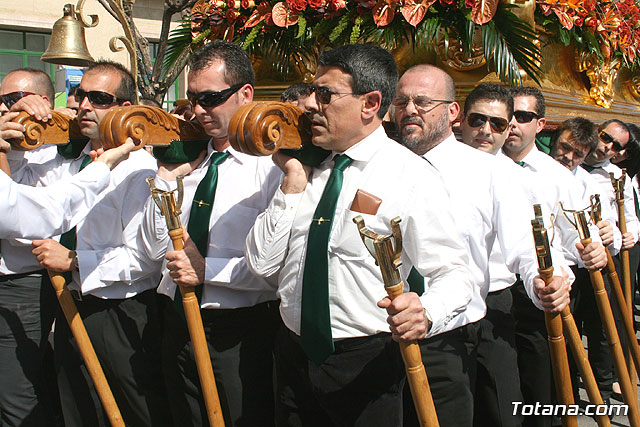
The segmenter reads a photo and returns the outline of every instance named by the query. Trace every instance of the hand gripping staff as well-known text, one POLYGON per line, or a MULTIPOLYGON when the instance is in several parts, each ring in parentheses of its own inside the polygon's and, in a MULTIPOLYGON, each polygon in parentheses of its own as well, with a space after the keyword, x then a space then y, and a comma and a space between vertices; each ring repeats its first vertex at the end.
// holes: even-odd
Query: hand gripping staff
MULTIPOLYGON (((628 249, 620 248, 620 257, 623 295, 626 300, 626 308, 622 303, 619 308, 621 313, 628 313, 629 318, 633 318, 633 290, 631 285, 630 264, 629 252, 628 249)), ((610 179, 615 192, 618 211, 618 226, 622 234, 627 233, 624 205, 624 191, 626 175, 626 169, 622 169, 621 177, 616 179, 613 173, 609 173, 610 179)), ((631 362, 632 349, 627 342, 625 348, 627 355, 627 363, 630 378, 635 379, 636 373, 633 365, 631 362)), ((636 382, 632 381, 632 387, 636 390, 636 382)), ((634 335, 634 342, 636 340, 634 335)))
MULTIPOLYGON (((403 293, 404 284, 398 269, 402 263, 400 259, 402 248, 402 240, 401 231, 399 225, 401 218, 397 217, 391 220, 392 235, 383 236, 372 231, 365 226, 364 219, 357 215, 354 219, 366 248, 374 258, 381 271, 385 288, 388 295, 392 300, 403 293)), ((438 427, 439 424, 426 373, 422 360, 420 348, 416 341, 398 343, 405 366, 407 377, 415 406, 420 426, 427 427, 438 427)))
MULTIPOLYGON (((596 301, 605 332, 616 371, 622 391, 624 402, 629 406, 629 419, 631 427, 640 427, 640 414, 638 410, 637 398, 634 394, 622 351, 619 338, 614 321, 613 315, 608 296, 604 286, 604 281, 600 271, 593 271, 589 271, 591 281, 594 291, 596 301)), ((592 242, 584 210, 573 211, 564 209, 560 203, 563 213, 572 225, 577 229, 581 242, 585 247, 592 242), (571 213, 574 218, 573 222, 566 213, 571 213)))
MULTIPOLYGON (((205 335, 200 310, 200 305, 195 292, 195 288, 179 286, 190 338, 192 342, 196 364, 201 385, 210 426, 215 427, 224 427, 224 421, 205 335)), ((148 177, 147 181, 150 187, 152 197, 165 218, 174 249, 178 251, 183 249, 183 232, 180 218, 183 192, 182 176, 178 176, 177 181, 177 188, 178 198, 176 202, 174 191, 162 191, 156 188, 153 177, 148 177)))
MULTIPOLYGON (((565 342, 563 334, 562 320, 559 313, 545 313, 545 323, 548 335, 548 342, 556 392, 560 403, 564 405, 573 405, 574 401, 565 342)), ((551 283, 553 276, 552 260, 546 228, 545 228, 540 205, 535 204, 534 208, 535 218, 531 222, 533 235, 540 275, 546 284, 551 283)), ((562 415, 562 427, 577 427, 577 419, 575 415, 562 415)))
MULTIPOLYGON (((635 382, 637 371, 640 371, 640 347, 636 338, 631 315, 627 309, 623 292, 618 276, 616 272, 614 263, 611 254, 605 246, 605 250, 607 257, 607 263, 606 270, 617 307, 622 317, 624 330, 627 340, 630 359, 627 364, 635 369, 629 369, 630 381, 635 382)), ((600 222, 601 216, 599 194, 591 197, 592 207, 591 214, 594 223, 600 222)))

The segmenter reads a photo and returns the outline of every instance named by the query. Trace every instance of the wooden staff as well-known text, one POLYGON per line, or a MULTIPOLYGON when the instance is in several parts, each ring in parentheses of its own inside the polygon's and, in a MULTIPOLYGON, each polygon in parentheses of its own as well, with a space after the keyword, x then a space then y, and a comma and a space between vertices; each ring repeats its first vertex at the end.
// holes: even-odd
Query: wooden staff
MULTIPOLYGON (((637 397, 633 390, 617 332, 609 299, 606 292, 602 275, 599 270, 593 271, 589 271, 591 281, 594 291, 596 301, 603 324, 616 372, 621 386, 624 402, 628 405, 630 414, 629 419, 631 427, 640 427, 640 414, 638 410, 637 397)), ((587 220, 583 211, 573 212, 576 221, 574 224, 578 231, 582 245, 586 246, 591 243, 590 232, 587 225, 587 220)))
MULTIPOLYGON (((387 293, 392 300, 403 293, 404 285, 397 268, 402 264, 400 259, 402 244, 402 238, 399 226, 400 218, 394 218, 391 222, 395 249, 391 240, 392 236, 383 236, 373 232, 365 227, 364 220, 360 215, 354 219, 365 245, 376 260, 380 268, 387 293), (371 253, 371 247, 375 249, 371 253), (367 244, 372 242, 372 246, 367 244)), ((419 344, 415 341, 399 343, 400 349, 420 426, 427 427, 438 427, 439 424, 425 369, 422 360, 419 344)))
MULTIPOLYGON (((200 309, 200 304, 195 293, 195 287, 179 286, 188 330, 193 347, 194 355, 210 426, 215 427, 224 427, 224 421, 210 356, 203 326, 200 309)), ((152 177, 147 178, 151 191, 152 196, 166 220, 174 250, 178 251, 184 249, 183 231, 179 215, 181 214, 180 207, 182 203, 182 178, 181 175, 178 179, 178 199, 176 203, 173 191, 161 191, 156 188, 152 177)))
MULTIPOLYGON (((567 406, 575 404, 564 337, 562 320, 559 313, 545 313, 545 323, 548 335, 548 342, 556 392, 560 402, 567 406)), ((537 203, 534 207, 535 219, 531 221, 534 240, 540 276, 547 285, 552 282, 553 274, 552 258, 546 231, 542 217, 541 207, 537 203)), ((577 427, 577 417, 573 415, 563 415, 562 420, 563 427, 577 427)))
POLYGON ((65 317, 76 342, 87 369, 95 386, 98 395, 112 426, 124 427, 125 425, 101 366, 74 301, 67 287, 63 276, 48 270, 48 274, 65 317))
MULTIPOLYGON (((626 301, 626 306, 620 303, 619 308, 622 317, 624 318, 625 311, 632 320, 633 318, 633 290, 631 286, 630 263, 629 253, 627 249, 621 248, 620 255, 621 269, 623 288, 623 294, 626 301)), ((624 205, 624 190, 626 173, 626 169, 622 169, 622 173, 619 179, 616 179, 613 173, 609 173, 610 178, 616 195, 616 201, 618 209, 618 224, 620 231, 623 235, 627 232, 624 205)), ((625 347, 627 355, 627 366, 630 378, 633 378, 632 386, 635 394, 637 392, 636 381, 636 370, 631 360, 633 356, 633 349, 631 344, 627 343, 625 347)), ((638 343, 634 332, 633 337, 633 341, 638 343)))

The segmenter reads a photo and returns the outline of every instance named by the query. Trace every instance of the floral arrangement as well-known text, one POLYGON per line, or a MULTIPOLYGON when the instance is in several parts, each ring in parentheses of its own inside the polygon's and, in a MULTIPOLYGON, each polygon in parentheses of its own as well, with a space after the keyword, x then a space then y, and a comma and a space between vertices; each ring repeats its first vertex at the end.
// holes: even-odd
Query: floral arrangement
POLYGON ((537 16, 537 22, 551 34, 556 35, 559 40, 567 46, 572 42, 598 55, 603 59, 610 59, 619 55, 631 69, 640 65, 639 51, 640 47, 640 0, 619 0, 607 1, 585 0, 546 0, 538 2, 537 16))
POLYGON ((374 43, 390 49, 409 43, 416 48, 434 49, 439 41, 448 47, 450 39, 458 41, 465 52, 471 52, 475 34, 479 32, 487 65, 506 83, 516 85, 521 83, 520 68, 537 82, 540 76, 541 53, 535 42, 537 37, 531 26, 516 16, 512 10, 516 6, 491 0, 264 0, 259 3, 255 0, 197 0, 190 17, 172 36, 169 41, 174 57, 186 48, 195 49, 207 39, 224 39, 238 43, 251 53, 256 53, 273 64, 273 68, 286 80, 296 59, 315 57, 320 48, 350 43, 374 43))

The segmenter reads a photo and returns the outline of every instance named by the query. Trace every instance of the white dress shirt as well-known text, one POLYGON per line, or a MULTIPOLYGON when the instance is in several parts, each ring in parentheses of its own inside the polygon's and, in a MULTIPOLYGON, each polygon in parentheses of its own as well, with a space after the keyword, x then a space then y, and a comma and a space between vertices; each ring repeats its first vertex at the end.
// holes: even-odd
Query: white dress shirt
POLYGON ((72 178, 66 179, 46 187, 38 188, 16 183, 4 173, 0 173, 0 209, 3 213, 0 219, 0 238, 13 238, 42 239, 67 231, 74 226, 88 213, 98 193, 106 187, 109 181, 110 170, 105 163, 96 162, 72 178))
MULTIPOLYGON (((68 288, 79 291, 84 295, 91 295, 105 299, 119 299, 128 298, 146 290, 155 288, 159 279, 160 263, 150 261, 145 257, 140 256, 140 244, 138 237, 144 206, 151 193, 144 178, 155 175, 157 167, 156 161, 146 150, 138 150, 133 152, 112 171, 107 188, 100 193, 88 215, 77 225, 77 251, 79 271, 73 271, 73 279, 68 288)), ((23 180, 41 185, 46 185, 76 174, 80 168, 83 158, 91 151, 88 143, 80 156, 75 159, 67 159, 57 156, 49 162, 41 164, 33 164, 18 160, 16 169, 23 180)), ((37 262, 31 253, 30 242, 19 239, 22 244, 22 255, 29 261, 37 262)), ((7 262, 21 252, 13 249, 6 254, 7 262)), ((3 259, 5 255, 3 247, 3 259)))
MULTIPOLYGON (((344 152, 354 161, 345 169, 342 188, 337 203, 328 247, 329 265, 329 300, 332 335, 334 339, 364 336, 389 331, 386 311, 377 307, 376 303, 386 295, 380 270, 362 242, 353 219, 360 214, 368 227, 379 234, 391 235, 390 220, 400 216, 403 244, 401 275, 406 278, 412 265, 429 280, 421 301, 432 324, 428 337, 457 327, 452 319, 467 308, 473 293, 473 279, 468 268, 468 257, 457 233, 450 211, 448 196, 440 177, 430 164, 390 139, 381 126, 344 152), (376 215, 359 213, 349 209, 359 188, 382 199, 376 215)), ((279 188, 265 213, 259 216, 247 239, 247 258, 250 268, 262 276, 278 275, 278 295, 281 299, 280 312, 285 325, 297 335, 300 330, 302 285, 309 225, 332 170, 333 162, 329 156, 313 173, 303 193, 285 195, 279 188)))
MULTIPOLYGON (((426 153, 424 157, 439 171, 450 194, 454 219, 470 256, 470 267, 476 284, 470 305, 456 320, 462 325, 480 320, 486 313, 485 299, 490 289, 491 279, 489 265, 490 255, 494 247, 500 245, 507 265, 511 273, 519 273, 532 294, 533 278, 539 274, 531 230, 531 222, 533 211, 518 181, 502 167, 496 157, 458 142, 452 133, 448 138, 426 153)), ((514 284, 514 279, 503 287, 491 289, 492 293, 514 284)))
POLYGON ((576 178, 584 187, 584 200, 590 200, 591 195, 600 195, 601 211, 602 220, 609 221, 613 229, 613 242, 607 247, 612 255, 617 254, 621 248, 622 238, 619 228, 617 226, 617 211, 611 203, 609 199, 609 188, 603 188, 600 182, 582 167, 577 167, 572 172, 576 178))
MULTIPOLYGON (((609 203, 616 214, 616 219, 618 210, 615 192, 608 173, 613 173, 615 178, 619 179, 622 174, 622 170, 608 160, 602 164, 596 166, 590 173, 600 185, 605 194, 601 194, 601 202, 604 206, 605 200, 609 203)), ((633 185, 628 174, 625 179, 624 194, 624 209, 627 232, 632 233, 634 242, 638 241, 640 229, 640 224, 635 212, 635 203, 633 197, 633 185)))
MULTIPOLYGON (((248 307, 267 301, 276 300, 275 285, 253 274, 247 267, 244 255, 246 237, 256 218, 267 206, 280 182, 282 173, 269 157, 256 157, 241 153, 230 147, 226 150, 231 154, 218 168, 218 180, 209 227, 209 243, 205 260, 206 264, 204 286, 201 303, 201 308, 231 308, 248 307)), ((151 198, 145 208, 144 222, 141 231, 141 241, 148 256, 154 260, 163 260, 167 250, 173 250, 165 219, 151 198)), ((198 185, 207 172, 213 150, 210 143, 207 159, 192 172, 183 178, 184 192, 181 219, 182 224, 187 226, 194 195, 198 185)), ((164 260, 162 279, 158 288, 159 293, 174 297, 176 286, 169 274, 164 260)), ((158 176, 155 183, 159 189, 175 188, 175 183, 168 183, 158 176)))

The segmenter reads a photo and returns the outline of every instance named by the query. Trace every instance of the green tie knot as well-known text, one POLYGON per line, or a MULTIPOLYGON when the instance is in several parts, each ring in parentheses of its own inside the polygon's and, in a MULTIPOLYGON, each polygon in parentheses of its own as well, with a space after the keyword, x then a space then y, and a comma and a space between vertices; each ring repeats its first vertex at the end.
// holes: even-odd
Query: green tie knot
POLYGON ((515 163, 522 167, 525 167, 526 163, 523 161, 515 161, 515 163))
POLYGON ((225 151, 226 152, 216 152, 212 154, 211 159, 211 163, 215 165, 219 165, 222 163, 229 157, 230 153, 225 151))
POLYGON ((350 158, 350 157, 344 154, 338 154, 340 155, 336 155, 333 159, 334 163, 334 170, 336 169, 340 171, 344 171, 349 164, 354 160, 350 158))

